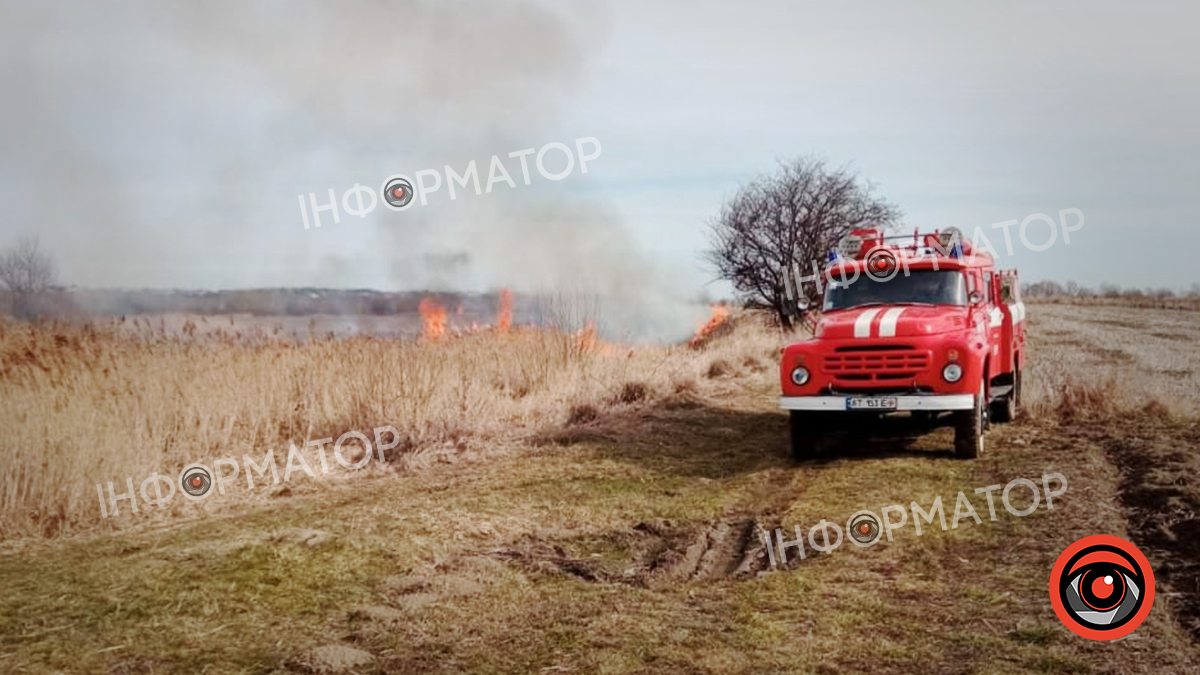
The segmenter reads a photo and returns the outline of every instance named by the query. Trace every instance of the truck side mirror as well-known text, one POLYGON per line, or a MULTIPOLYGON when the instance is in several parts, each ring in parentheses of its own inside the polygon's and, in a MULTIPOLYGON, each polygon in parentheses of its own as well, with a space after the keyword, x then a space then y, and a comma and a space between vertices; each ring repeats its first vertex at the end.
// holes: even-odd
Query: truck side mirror
POLYGON ((977 291, 973 291, 969 294, 968 299, 971 304, 978 304, 982 301, 984 296, 981 292, 977 291))

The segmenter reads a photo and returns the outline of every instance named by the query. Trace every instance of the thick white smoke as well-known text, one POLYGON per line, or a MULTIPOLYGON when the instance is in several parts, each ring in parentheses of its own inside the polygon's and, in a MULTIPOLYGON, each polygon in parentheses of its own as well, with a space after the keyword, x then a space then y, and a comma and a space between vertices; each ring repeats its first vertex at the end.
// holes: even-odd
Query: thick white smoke
POLYGON ((0 0, 0 201, 1 245, 16 233, 36 233, 59 260, 65 282, 88 286, 223 288, 262 286, 315 286, 466 290, 509 286, 530 294, 569 287, 605 296, 609 330, 638 336, 675 337, 690 332, 697 317, 668 272, 639 253, 627 228, 601 205, 569 196, 556 184, 497 188, 496 194, 432 200, 428 206, 398 214, 379 207, 365 219, 343 217, 339 225, 304 231, 295 195, 315 192, 323 202, 330 187, 339 196, 355 182, 377 188, 386 175, 452 167, 553 141, 570 142, 588 130, 560 128, 561 109, 587 80, 589 58, 604 45, 604 15, 554 10, 533 1, 471 2, 352 0, 325 2, 206 0, 202 2, 36 3, 0 0))

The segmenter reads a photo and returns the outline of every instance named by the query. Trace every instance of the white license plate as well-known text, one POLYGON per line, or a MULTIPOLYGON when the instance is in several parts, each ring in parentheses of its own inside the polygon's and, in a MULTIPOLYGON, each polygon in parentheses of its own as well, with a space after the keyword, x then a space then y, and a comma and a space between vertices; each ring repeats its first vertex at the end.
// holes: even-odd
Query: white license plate
POLYGON ((897 397, 848 397, 846 400, 846 406, 847 410, 871 410, 888 411, 897 409, 897 397))

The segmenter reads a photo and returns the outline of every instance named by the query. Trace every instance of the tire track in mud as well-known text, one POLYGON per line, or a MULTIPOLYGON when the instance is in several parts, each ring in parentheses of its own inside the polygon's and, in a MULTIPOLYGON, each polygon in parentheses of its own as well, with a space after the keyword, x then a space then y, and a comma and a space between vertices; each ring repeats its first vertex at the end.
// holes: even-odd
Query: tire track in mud
POLYGON ((528 534, 490 550, 467 553, 502 560, 528 573, 567 574, 588 582, 629 584, 654 589, 665 589, 689 582, 751 578, 770 567, 763 538, 777 526, 793 502, 803 496, 814 467, 792 464, 786 449, 786 417, 773 413, 699 409, 662 410, 641 419, 637 426, 615 426, 582 438, 561 439, 557 442, 595 444, 601 458, 640 463, 651 453, 658 459, 643 467, 656 474, 695 477, 707 481, 724 479, 755 463, 760 467, 728 485, 738 492, 720 500, 726 504, 717 517, 676 520, 649 517, 631 524, 627 529, 552 541, 528 534))
POLYGON ((775 528, 791 503, 804 492, 795 485, 806 481, 806 468, 796 467, 788 469, 769 469, 769 474, 720 518, 692 523, 682 523, 664 519, 640 521, 627 531, 611 533, 605 537, 607 542, 620 544, 632 554, 621 560, 599 560, 589 555, 568 555, 566 547, 577 548, 572 541, 547 541, 528 535, 492 550, 467 553, 469 557, 483 555, 504 561, 530 574, 566 574, 588 582, 625 584, 660 590, 688 583, 730 579, 750 579, 769 568, 768 555, 761 541, 775 528))
POLYGON ((720 519, 697 528, 682 560, 675 565, 666 565, 665 579, 684 581, 707 581, 726 578, 751 578, 770 568, 767 551, 762 542, 775 528, 780 527, 782 518, 794 501, 803 496, 811 468, 799 466, 771 469, 720 519), (691 561, 698 551, 699 556, 694 566, 691 561))

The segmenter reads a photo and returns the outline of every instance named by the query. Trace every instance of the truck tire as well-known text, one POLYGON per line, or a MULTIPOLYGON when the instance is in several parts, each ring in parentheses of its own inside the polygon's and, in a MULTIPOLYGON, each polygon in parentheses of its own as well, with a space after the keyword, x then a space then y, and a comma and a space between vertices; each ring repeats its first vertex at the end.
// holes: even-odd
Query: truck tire
POLYGON ((789 423, 790 451, 793 460, 802 461, 817 457, 821 452, 823 445, 824 421, 820 413, 791 410, 789 423))
POLYGON ((1015 370, 1012 390, 1003 398, 991 404, 990 419, 998 423, 1007 423, 1012 422, 1015 418, 1019 401, 1020 389, 1020 372, 1015 370))
POLYGON ((955 412, 954 428, 955 432, 955 453, 957 457, 964 459, 975 459, 983 453, 984 445, 983 435, 987 424, 986 383, 981 381, 979 393, 975 398, 975 404, 972 410, 955 412))

